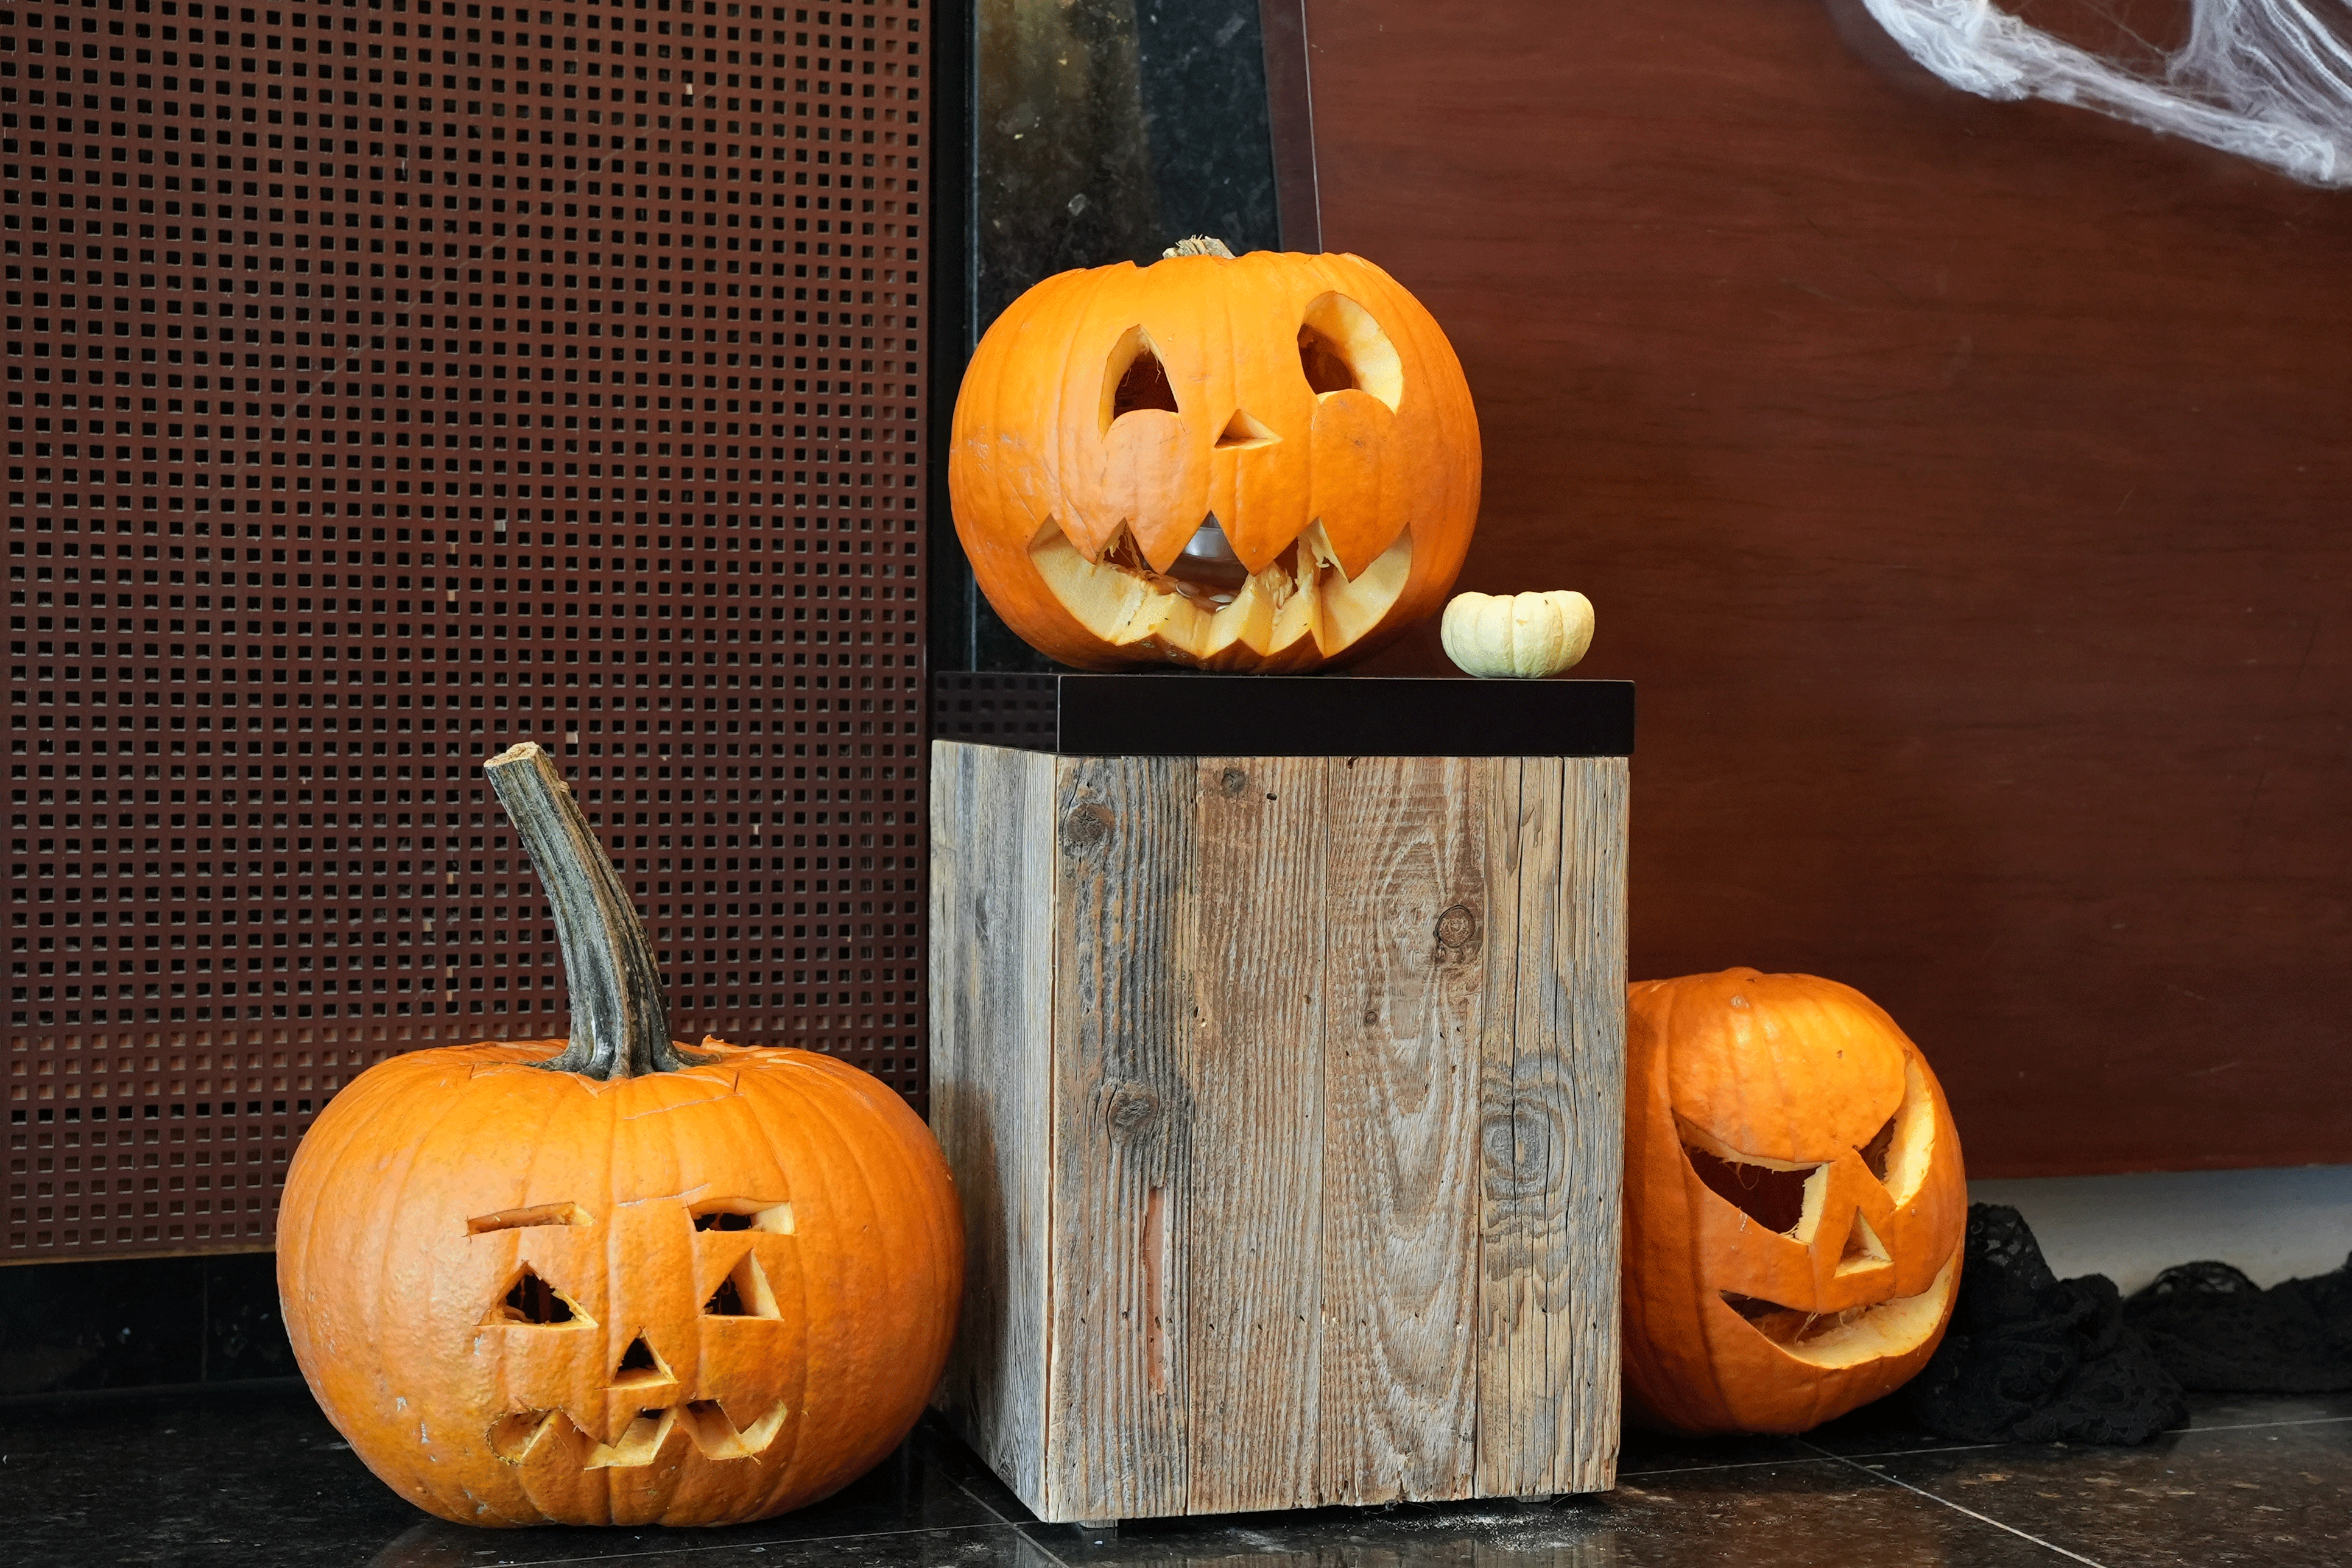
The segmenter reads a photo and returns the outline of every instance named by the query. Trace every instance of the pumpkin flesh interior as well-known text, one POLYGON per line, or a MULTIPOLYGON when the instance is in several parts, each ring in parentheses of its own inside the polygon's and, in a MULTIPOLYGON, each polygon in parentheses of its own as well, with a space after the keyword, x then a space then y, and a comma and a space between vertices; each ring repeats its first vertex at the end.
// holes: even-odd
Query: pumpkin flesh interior
POLYGON ((1261 656, 1312 650, 1326 656, 1344 651, 1381 624, 1403 591, 1412 568, 1411 531, 1405 531, 1356 579, 1347 578, 1318 521, 1262 572, 1220 574, 1192 566, 1190 557, 1168 575, 1154 570, 1129 533, 1122 528, 1097 561, 1090 561, 1050 518, 1030 545, 1030 559, 1063 607, 1096 636, 1117 647, 1156 642, 1194 660, 1243 651, 1261 656))
POLYGON ((1789 1355, 1814 1366, 1828 1369, 1844 1368, 1909 1352, 1920 1345, 1942 1321, 1956 1284, 1959 1253, 1955 1249, 1926 1292, 1829 1313, 1810 1313, 1727 1291, 1719 1292, 1722 1302, 1748 1326, 1789 1355))

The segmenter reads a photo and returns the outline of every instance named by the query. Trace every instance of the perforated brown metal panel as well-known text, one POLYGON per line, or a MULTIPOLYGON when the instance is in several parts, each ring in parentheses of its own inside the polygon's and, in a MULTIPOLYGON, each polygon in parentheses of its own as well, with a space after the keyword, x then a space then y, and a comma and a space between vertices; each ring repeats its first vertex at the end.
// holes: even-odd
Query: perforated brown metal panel
POLYGON ((289 1154, 318 1109, 367 1064, 417 1046, 567 1032, 552 925, 478 763, 519 738, 555 749, 638 901, 667 968, 677 1032, 842 1054, 922 1104, 922 586, 926 8, 870 1, 833 10, 649 0, 563 11, 389 1, 278 10, 112 0, 0 11, 0 202, 6 273, 11 749, 9 1172, 0 1260, 267 1246, 289 1154))

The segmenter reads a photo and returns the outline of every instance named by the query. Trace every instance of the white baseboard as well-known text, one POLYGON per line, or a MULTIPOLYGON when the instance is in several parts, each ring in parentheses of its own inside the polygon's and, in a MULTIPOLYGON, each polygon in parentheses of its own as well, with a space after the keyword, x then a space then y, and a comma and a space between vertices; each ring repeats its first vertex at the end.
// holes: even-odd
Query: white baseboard
POLYGON ((2352 1166, 1982 1180, 1969 1183, 1971 1201, 2010 1205, 2023 1214, 2053 1270, 2062 1278, 2093 1272, 2106 1274, 2126 1295, 2148 1283, 2165 1266, 2214 1259, 2238 1267, 2261 1285, 2337 1270, 2352 1250, 2352 1166))

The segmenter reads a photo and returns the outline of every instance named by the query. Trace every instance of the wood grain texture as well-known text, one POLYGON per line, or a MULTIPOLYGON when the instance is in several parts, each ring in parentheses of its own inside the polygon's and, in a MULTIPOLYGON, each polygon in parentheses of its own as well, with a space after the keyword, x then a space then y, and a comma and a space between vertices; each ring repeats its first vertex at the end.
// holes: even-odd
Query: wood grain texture
POLYGON ((1614 1448, 1618 1164, 1622 1090, 1624 763, 1480 758, 1057 758, 942 741, 935 758, 935 1045, 941 1066, 935 1122, 964 1195, 975 1297, 940 1404, 1029 1506, 1047 1520, 1123 1518, 1591 1489, 1608 1484, 1614 1448))
POLYGON ((1565 1149, 1558 1118, 1559 1052, 1563 1021, 1547 973, 1562 910, 1562 760, 1497 759, 1485 831, 1496 959, 1485 970, 1480 1090, 1480 1242, 1477 1490, 1485 1496, 1542 1492, 1559 1444, 1555 1391, 1566 1385, 1565 1343, 1554 1341, 1549 1307, 1562 1287, 1566 1221, 1565 1149))
POLYGON ((1489 966, 1484 1034, 1478 1489, 1485 1495, 1549 1493, 1602 1489, 1613 1481, 1618 1406, 1617 1321, 1622 1098, 1625 765, 1622 759, 1525 758, 1498 763, 1485 838, 1491 880, 1517 895, 1497 913, 1493 939, 1511 961, 1489 966))
POLYGON ((1198 818, 1195 883, 1184 902, 1193 920, 1195 1024, 1189 1041, 1193 1121, 1184 1248, 1191 1438, 1190 1511, 1199 1512, 1306 1506, 1316 1500, 1325 1195, 1324 1047, 1328 840, 1323 758, 1202 758, 1195 769, 1198 818))
POLYGON ((957 1341, 936 1399, 991 1468, 1023 1495, 1038 1495, 1044 1483, 1052 1128, 1044 1090, 1051 1076, 1055 963, 1053 833, 1054 764, 1046 756, 996 747, 932 744, 931 845, 932 1125, 957 1181, 965 1218, 966 1283, 957 1341))
POLYGON ((1483 848, 1491 759, 1350 758, 1329 762, 1329 883, 1324 1090, 1332 1136, 1325 1152, 1320 1438, 1322 1501, 1357 1504, 1467 1495, 1472 1487, 1478 1413, 1475 1323, 1477 1294, 1479 1080, 1489 892, 1483 848))
MULTIPOLYGON (((2352 402, 2352 199, 2071 107, 1969 98, 1908 68, 1853 2, 1523 0, 1469 8, 1384 0, 1307 0, 1324 242, 1389 267, 1444 324, 1480 403, 1486 484, 1463 589, 1582 589, 1597 605, 1599 634, 1579 674, 1640 680, 1643 707, 1632 970, 1645 977, 1748 965, 1829 975, 1864 988, 1919 1040, 1949 1092, 1975 1175, 2352 1161, 2352 1053, 2343 1051, 2332 953, 2352 928, 2352 536, 2340 522, 2352 469, 2341 418, 2352 402)), ((1446 674, 1433 631, 1372 661, 1373 674, 1446 674)))
POLYGON ((1191 758, 1056 758, 1055 800, 1056 970, 1053 996, 1055 1050, 1045 1091, 1054 1124, 1051 1310, 1045 1428, 1052 1440, 1042 1493, 1052 1518, 1167 1516, 1187 1511, 1192 1440, 1185 1239, 1199 1219, 1191 1211, 1192 1088, 1186 1076, 1193 1027, 1194 929, 1185 898, 1198 873, 1196 789, 1191 758))
POLYGON ((1623 1147, 1629 769, 1623 758, 1584 758, 1562 764, 1562 917, 1555 923, 1550 975, 1551 1013, 1565 1023, 1556 1060, 1565 1176, 1560 1195, 1562 1258, 1547 1311, 1565 1379, 1553 1392, 1557 1420, 1544 1482, 1535 1491, 1574 1492, 1605 1490, 1614 1484, 1621 1394, 1619 1354, 1623 1147))

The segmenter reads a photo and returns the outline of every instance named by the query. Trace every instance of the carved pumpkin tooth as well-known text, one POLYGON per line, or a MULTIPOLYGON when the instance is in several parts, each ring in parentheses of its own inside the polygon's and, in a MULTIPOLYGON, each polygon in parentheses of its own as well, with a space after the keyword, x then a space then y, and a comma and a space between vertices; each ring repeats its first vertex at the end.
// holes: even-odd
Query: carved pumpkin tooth
POLYGON ((643 1468, 654 1464, 677 1422, 677 1414, 673 1408, 639 1410, 615 1442, 595 1446, 583 1464, 584 1469, 643 1468))
POLYGON ((683 1418, 698 1448, 709 1459, 738 1459, 757 1457, 772 1446, 790 1414, 784 1402, 779 1401, 749 1426, 739 1429, 718 1401, 696 1401, 686 1407, 683 1418))
POLYGON ((1412 539, 1402 536, 1360 580, 1351 581, 1339 569, 1319 528, 1313 528, 1270 570, 1246 577, 1235 588, 1208 581, 1155 571, 1130 540, 1117 540, 1099 563, 1087 560, 1055 528, 1048 528, 1030 546, 1033 563, 1069 613, 1108 644, 1124 648, 1160 648, 1167 658, 1208 668, 1271 672, 1318 667, 1332 652, 1350 645, 1389 613, 1411 578, 1412 539))
POLYGON ((559 1410, 530 1410, 500 1416, 486 1431, 486 1442, 501 1463, 519 1465, 563 1427, 571 1425, 559 1410))

